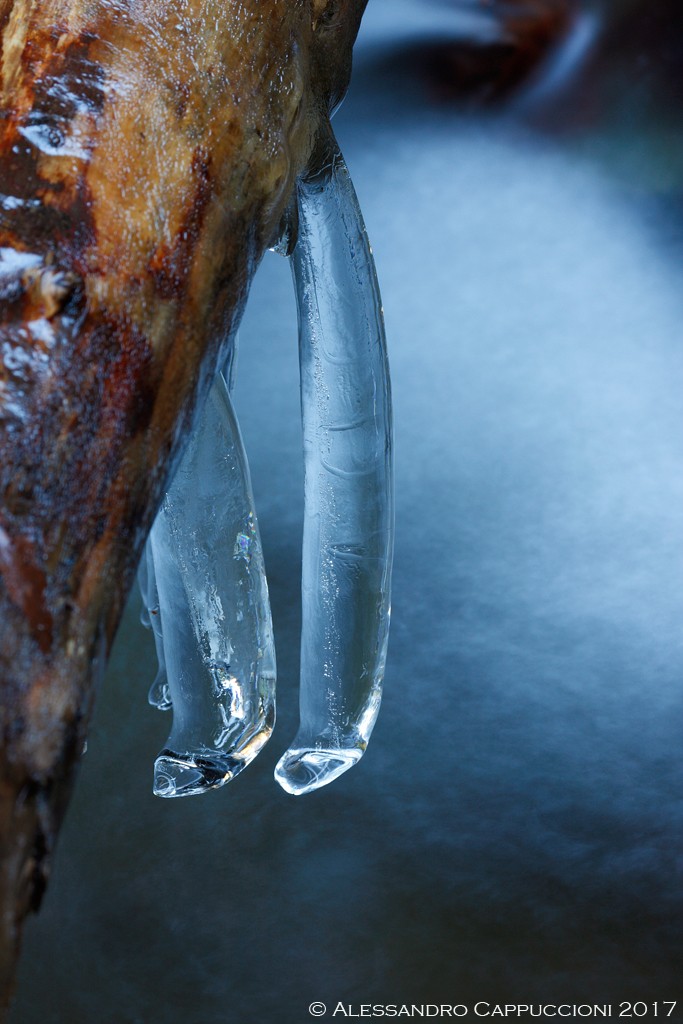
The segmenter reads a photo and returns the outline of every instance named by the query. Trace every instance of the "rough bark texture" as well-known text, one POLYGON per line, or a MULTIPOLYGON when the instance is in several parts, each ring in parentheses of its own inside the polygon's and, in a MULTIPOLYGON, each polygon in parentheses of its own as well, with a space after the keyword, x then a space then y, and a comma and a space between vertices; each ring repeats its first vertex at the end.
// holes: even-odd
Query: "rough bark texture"
POLYGON ((144 541, 197 400, 211 380, 221 344, 237 323, 254 269, 266 246, 273 242, 295 181, 309 159, 320 120, 345 89, 363 0, 0 0, 0 490, 0 722, 4 744, 0 760, 0 992, 9 995, 23 917, 39 903, 77 759, 84 743, 96 682, 103 670, 144 541))

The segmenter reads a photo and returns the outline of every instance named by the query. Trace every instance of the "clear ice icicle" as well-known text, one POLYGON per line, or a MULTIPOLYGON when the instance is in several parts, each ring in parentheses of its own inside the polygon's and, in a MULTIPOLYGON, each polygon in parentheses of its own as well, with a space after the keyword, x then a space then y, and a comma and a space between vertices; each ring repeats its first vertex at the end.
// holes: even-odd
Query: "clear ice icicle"
POLYGON ((138 581, 142 597, 141 623, 153 632, 158 664, 157 673, 149 689, 148 698, 149 703, 160 710, 169 710, 171 706, 170 694, 165 664, 159 602, 151 543, 151 538, 147 539, 138 571, 138 581))
POLYGON ((235 777, 256 755, 272 733, 275 715, 275 659, 266 579, 246 460, 225 380, 220 373, 214 382, 199 421, 150 533, 151 564, 147 564, 146 588, 149 597, 155 580, 158 594, 165 667, 174 722, 167 744, 155 761, 154 792, 163 797, 191 795, 222 785, 235 777))
MULTIPOLYGON (((165 664, 162 629, 151 536, 148 536, 138 570, 138 583, 142 599, 141 622, 144 627, 152 631, 154 639, 158 665, 157 672, 148 692, 148 701, 151 706, 163 711, 171 709, 172 704, 165 664)), ((223 376, 230 394, 233 392, 238 344, 238 338, 236 333, 228 347, 228 353, 223 369, 223 376)), ((252 503, 247 479, 247 487, 241 480, 241 487, 245 505, 250 513, 252 503)), ((241 448, 241 439, 239 433, 231 439, 233 444, 241 448)), ((242 451, 242 458, 246 467, 246 457, 242 451)))
POLYGON ((137 580, 141 596, 142 604, 140 615, 141 624, 147 629, 151 629, 151 621, 149 609, 150 602, 149 585, 148 560, 148 554, 149 538, 143 550, 137 572, 137 580))
POLYGON ((389 625, 393 511, 390 390, 381 303, 371 250, 349 174, 331 131, 317 172, 299 184, 299 237, 291 258, 298 306, 305 477, 305 504, 302 583, 303 621, 301 652, 300 726, 294 741, 278 763, 274 777, 287 792, 300 795, 328 784, 358 761, 365 750, 379 710, 389 625))

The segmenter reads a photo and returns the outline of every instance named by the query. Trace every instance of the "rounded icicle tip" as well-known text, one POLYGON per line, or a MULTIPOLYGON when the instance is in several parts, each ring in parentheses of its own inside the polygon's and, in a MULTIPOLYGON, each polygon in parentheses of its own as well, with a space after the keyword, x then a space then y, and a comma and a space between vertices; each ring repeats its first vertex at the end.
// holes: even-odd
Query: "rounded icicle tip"
POLYGON ((357 749, 291 749, 279 760, 274 773, 275 779, 286 792, 297 796, 309 793, 328 785, 354 766, 362 756, 364 751, 357 749))
POLYGON ((206 758, 182 757, 169 751, 162 751, 155 761, 153 791, 155 795, 164 798, 171 798, 196 795, 223 786, 232 779, 237 772, 230 770, 226 764, 214 759, 206 758))

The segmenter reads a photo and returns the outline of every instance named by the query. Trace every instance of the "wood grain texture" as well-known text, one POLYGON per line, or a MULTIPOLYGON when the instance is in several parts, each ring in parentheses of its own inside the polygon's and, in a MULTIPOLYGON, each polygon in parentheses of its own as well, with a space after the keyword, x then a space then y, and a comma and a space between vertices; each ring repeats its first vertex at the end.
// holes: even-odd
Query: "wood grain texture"
POLYGON ((252 275, 264 249, 274 241, 297 177, 307 166, 321 122, 347 86, 351 49, 366 0, 0 0, 0 489, 0 722, 4 739, 0 765, 0 989, 8 994, 23 916, 40 900, 79 753, 84 744, 96 681, 101 677, 144 541, 198 400, 212 379, 221 346, 239 320, 252 275))

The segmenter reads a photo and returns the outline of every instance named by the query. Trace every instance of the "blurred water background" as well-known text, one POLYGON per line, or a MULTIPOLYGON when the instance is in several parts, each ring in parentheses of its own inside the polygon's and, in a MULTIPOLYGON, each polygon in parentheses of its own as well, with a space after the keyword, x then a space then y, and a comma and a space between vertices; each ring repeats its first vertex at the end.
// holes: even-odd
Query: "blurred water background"
POLYGON ((274 785, 271 769, 296 730, 302 484, 295 315, 287 261, 269 254, 258 274, 241 334, 236 402, 251 466, 272 598, 279 667, 279 720, 274 737, 252 767, 227 788, 197 799, 164 802, 151 796, 152 759, 166 738, 169 721, 145 702, 155 667, 151 637, 138 625, 139 600, 133 596, 117 641, 42 911, 27 929, 13 1024, 196 1024, 207 1021, 304 1024, 311 1001, 434 1003, 681 1000, 683 627, 683 156, 681 68, 683 17, 677 4, 624 0, 583 11, 554 55, 511 95, 492 96, 475 74, 460 91, 456 75, 475 65, 458 41, 496 33, 478 5, 423 0, 371 0, 356 52, 354 85, 335 122, 373 241, 385 304, 394 386, 396 438, 397 536, 392 634, 384 704, 368 753, 358 766, 329 788, 297 801, 274 785))

